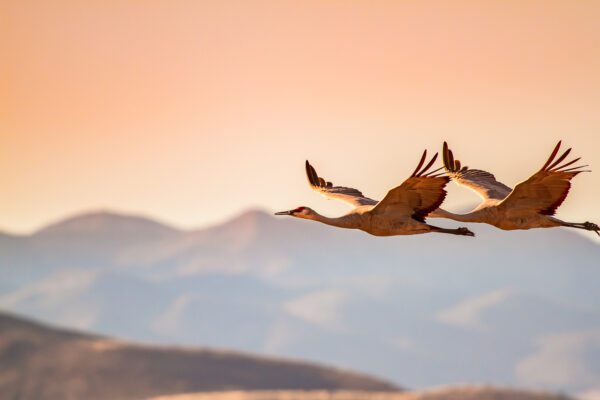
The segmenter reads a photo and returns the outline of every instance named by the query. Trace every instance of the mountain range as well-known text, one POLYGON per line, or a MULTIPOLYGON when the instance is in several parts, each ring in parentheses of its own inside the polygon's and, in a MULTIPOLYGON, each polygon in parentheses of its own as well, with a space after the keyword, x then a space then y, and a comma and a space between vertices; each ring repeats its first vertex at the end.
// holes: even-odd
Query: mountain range
POLYGON ((473 238, 436 234, 401 237, 376 238, 359 231, 341 230, 307 221, 276 217, 254 209, 222 224, 206 229, 183 231, 143 217, 104 212, 83 214, 57 222, 27 236, 0 235, 0 308, 65 327, 97 331, 102 334, 149 342, 218 347, 325 363, 368 373, 413 388, 460 382, 487 382, 577 393, 600 390, 600 246, 583 235, 564 229, 504 232, 481 224, 470 228, 478 234, 473 238))
POLYGON ((79 399, 100 400, 131 400, 145 398, 160 400, 319 400, 326 398, 332 400, 569 400, 568 396, 540 391, 532 391, 482 385, 435 388, 417 392, 404 390, 376 378, 314 364, 213 349, 141 344, 77 331, 54 328, 8 314, 0 313, 0 394, 2 399, 39 400, 75 400, 79 399))

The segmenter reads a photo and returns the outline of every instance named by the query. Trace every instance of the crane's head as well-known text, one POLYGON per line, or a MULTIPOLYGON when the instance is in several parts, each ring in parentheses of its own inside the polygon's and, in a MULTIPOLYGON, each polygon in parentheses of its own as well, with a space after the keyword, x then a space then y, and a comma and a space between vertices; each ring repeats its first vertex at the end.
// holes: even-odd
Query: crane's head
POLYGON ((313 210, 307 207, 302 206, 296 208, 292 210, 286 211, 276 212, 275 215, 289 215, 294 217, 303 218, 309 218, 313 214, 313 210))

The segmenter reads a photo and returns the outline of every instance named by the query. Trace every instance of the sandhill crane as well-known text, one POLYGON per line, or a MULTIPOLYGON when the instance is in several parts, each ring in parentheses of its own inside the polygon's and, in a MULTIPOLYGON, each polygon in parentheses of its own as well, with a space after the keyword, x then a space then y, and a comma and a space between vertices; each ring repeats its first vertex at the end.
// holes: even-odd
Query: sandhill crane
POLYGON ((446 195, 444 188, 449 181, 448 177, 434 174, 442 168, 434 171, 427 172, 436 160, 437 153, 425 167, 421 169, 426 159, 427 150, 425 150, 417 167, 411 176, 399 186, 390 190, 382 201, 377 201, 366 197, 357 189, 333 185, 317 175, 315 169, 306 160, 306 173, 311 188, 328 198, 344 201, 355 208, 347 214, 337 218, 329 218, 321 215, 308 207, 299 207, 292 210, 275 213, 275 215, 289 215, 294 217, 308 219, 343 228, 359 229, 376 236, 386 236, 418 234, 432 232, 439 232, 459 235, 474 236, 467 228, 447 229, 434 226, 425 223, 425 217, 432 211, 440 206, 446 195))
POLYGON ((581 172, 589 172, 581 169, 588 165, 569 167, 581 159, 579 158, 561 164, 570 153, 571 148, 567 149, 562 155, 555 160, 561 145, 560 140, 548 159, 541 169, 526 180, 518 184, 512 189, 495 179, 494 175, 484 171, 461 166, 460 160, 455 160, 452 152, 445 141, 443 145, 443 161, 446 172, 457 184, 468 187, 476 192, 483 198, 483 202, 476 208, 467 214, 455 214, 442 209, 434 210, 428 217, 447 218, 464 222, 478 222, 490 224, 504 230, 543 228, 561 226, 571 227, 593 231, 600 235, 599 226, 591 222, 577 223, 566 222, 553 217, 555 211, 565 199, 569 191, 571 179, 581 172))

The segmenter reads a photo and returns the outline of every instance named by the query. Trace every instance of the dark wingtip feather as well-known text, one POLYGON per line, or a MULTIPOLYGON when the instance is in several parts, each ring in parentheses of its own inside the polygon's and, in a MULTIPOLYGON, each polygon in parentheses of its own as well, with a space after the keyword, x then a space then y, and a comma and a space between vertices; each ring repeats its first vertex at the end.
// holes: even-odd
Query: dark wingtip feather
POLYGON ((436 153, 432 158, 430 161, 416 176, 421 176, 433 165, 436 160, 438 156, 438 153, 436 153))
POLYGON ((306 164, 306 170, 307 176, 309 183, 313 186, 319 186, 318 181, 318 177, 314 168, 307 160, 305 166, 306 164))
POLYGON ((449 171, 451 171, 451 167, 449 163, 448 150, 449 152, 448 144, 444 140, 442 156, 444 168, 449 171))
POLYGON ((310 185, 314 185, 313 184, 310 171, 310 165, 308 161, 309 160, 306 160, 305 165, 306 174, 308 181, 310 185))
POLYGON ((547 170, 551 170, 552 169, 562 162, 568 155, 571 152, 572 148, 569 148, 553 163, 551 165, 547 167, 547 170))
POLYGON ((427 152, 427 150, 425 149, 419 162, 416 168, 412 174, 411 173, 411 177, 417 176, 417 173, 423 164, 426 158, 427 152))
POLYGON ((591 170, 579 171, 574 171, 581 168, 584 168, 590 166, 588 165, 583 165, 575 167, 574 167, 567 169, 565 169, 557 172, 574 172, 572 171, 579 172, 591 172, 591 170))
POLYGON ((559 150, 562 142, 562 140, 559 140, 559 141, 552 152, 550 156, 544 165, 541 169, 541 170, 545 170, 552 162, 559 150))
POLYGON ((566 163, 553 169, 552 172, 559 172, 569 166, 575 163, 581 159, 581 157, 579 157, 566 163))
MULTIPOLYGON (((421 176, 431 177, 435 175, 440 175, 435 173, 443 169, 445 167, 440 167, 438 168, 434 170, 430 171, 423 175, 421 176)), ((446 172, 442 172, 439 174, 443 174, 446 172)))
POLYGON ((453 153, 449 148, 448 151, 448 156, 449 170, 453 172, 457 172, 454 169, 454 158, 453 153))

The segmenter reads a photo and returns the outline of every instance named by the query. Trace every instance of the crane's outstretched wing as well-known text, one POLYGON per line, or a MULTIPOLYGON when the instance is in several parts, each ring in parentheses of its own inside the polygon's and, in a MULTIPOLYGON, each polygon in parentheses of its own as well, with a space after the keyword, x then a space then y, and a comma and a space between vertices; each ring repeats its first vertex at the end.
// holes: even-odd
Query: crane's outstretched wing
POLYGON ((453 154, 445 141, 443 147, 443 161, 445 170, 448 176, 458 184, 467 187, 480 195, 485 200, 494 199, 501 200, 506 198, 511 191, 511 188, 496 180, 493 174, 482 170, 474 169, 470 169, 466 166, 461 168, 461 164, 459 160, 454 160, 453 154))
POLYGON ((422 170, 421 168, 426 158, 427 151, 425 150, 417 167, 411 176, 399 186, 392 189, 385 196, 371 211, 372 214, 392 214, 408 215, 417 221, 424 222, 427 215, 441 205, 446 196, 446 192, 444 188, 450 179, 446 176, 439 176, 442 174, 434 174, 442 168, 427 173, 437 158, 437 152, 427 165, 422 170))
POLYGON ((571 185, 570 180, 581 172, 591 172, 586 170, 581 170, 588 165, 566 168, 580 160, 580 157, 560 165, 569 154, 572 148, 567 149, 558 159, 554 160, 561 146, 561 141, 559 141, 547 161, 542 168, 528 179, 518 184, 505 200, 499 203, 497 207, 504 207, 512 209, 526 209, 533 210, 545 215, 554 215, 556 209, 560 206, 567 196, 571 185))
POLYGON ((367 205, 373 205, 377 204, 377 201, 366 197, 357 189, 339 186, 335 186, 331 183, 318 176, 315 170, 307 160, 306 162, 306 172, 309 183, 312 189, 320 193, 324 196, 330 199, 335 199, 343 201, 355 207, 367 205))

